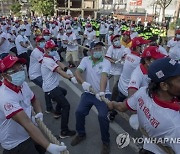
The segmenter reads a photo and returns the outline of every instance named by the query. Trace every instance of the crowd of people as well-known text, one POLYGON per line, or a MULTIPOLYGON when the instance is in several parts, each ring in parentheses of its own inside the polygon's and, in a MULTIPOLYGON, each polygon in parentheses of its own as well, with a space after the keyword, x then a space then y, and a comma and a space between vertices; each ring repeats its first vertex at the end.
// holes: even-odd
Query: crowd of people
MULTIPOLYGON (((72 139, 71 146, 76 146, 86 139, 85 119, 92 107, 95 106, 98 112, 98 117, 102 143, 101 154, 110 154, 110 143, 109 124, 115 120, 118 111, 123 112, 129 110, 133 111, 129 123, 135 130, 140 129, 143 135, 156 138, 176 138, 180 137, 180 132, 179 113, 180 107, 178 98, 180 97, 180 59, 180 30, 176 28, 175 35, 172 39, 168 40, 167 34, 168 26, 149 23, 144 24, 140 22, 132 21, 118 20, 102 17, 97 20, 74 18, 70 16, 62 16, 50 18, 35 17, 30 20, 26 18, 18 19, 3 17, 0 18, 0 102, 0 143, 4 150, 2 154, 43 154, 47 151, 53 154, 58 154, 67 148, 64 144, 58 145, 49 142, 39 130, 35 121, 38 118, 43 121, 43 113, 47 114, 52 113, 55 119, 61 118, 60 132, 59 137, 62 139, 69 137, 76 136, 72 139), (80 98, 78 106, 75 113, 76 121, 76 130, 70 129, 68 125, 71 102, 69 102, 66 96, 69 90, 59 84, 61 78, 67 79, 74 84, 81 84, 84 91, 80 98), (36 85, 40 87, 44 93, 46 110, 43 112, 40 103, 28 85, 27 80, 31 81, 36 85), (108 98, 111 101, 107 104, 103 102, 104 98, 108 98), (52 102, 57 102, 54 109, 52 102), (33 109, 36 114, 33 114, 33 109)), ((139 154, 166 154, 165 147, 177 154, 180 154, 178 143, 171 143, 167 142, 166 145, 160 145, 153 143, 144 144, 139 154)))

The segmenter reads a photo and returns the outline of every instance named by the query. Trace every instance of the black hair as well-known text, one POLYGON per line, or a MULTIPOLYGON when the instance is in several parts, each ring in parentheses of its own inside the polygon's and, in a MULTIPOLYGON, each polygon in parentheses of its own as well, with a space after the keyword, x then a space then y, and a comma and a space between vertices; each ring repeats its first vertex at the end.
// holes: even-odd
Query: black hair
POLYGON ((152 94, 154 93, 158 93, 157 92, 160 88, 160 82, 158 83, 155 82, 151 80, 151 81, 148 85, 147 92, 150 98, 152 98, 152 94))

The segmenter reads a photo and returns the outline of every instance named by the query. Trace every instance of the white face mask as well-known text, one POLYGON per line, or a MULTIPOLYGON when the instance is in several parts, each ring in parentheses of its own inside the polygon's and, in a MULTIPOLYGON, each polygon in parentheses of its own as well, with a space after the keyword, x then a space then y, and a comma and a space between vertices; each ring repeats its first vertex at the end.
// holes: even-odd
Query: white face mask
POLYGON ((45 41, 46 41, 50 40, 50 36, 44 36, 45 41))
POLYGON ((176 34, 176 38, 179 39, 180 39, 180 34, 176 34))
POLYGON ((26 34, 24 33, 26 32, 22 31, 19 33, 23 36, 26 34))
POLYGON ((115 41, 113 42, 116 47, 118 47, 122 44, 120 44, 120 40, 115 41))
POLYGON ((91 27, 86 29, 89 31, 93 30, 92 29, 91 27))
POLYGON ((67 29, 67 33, 71 33, 73 31, 71 29, 67 29))

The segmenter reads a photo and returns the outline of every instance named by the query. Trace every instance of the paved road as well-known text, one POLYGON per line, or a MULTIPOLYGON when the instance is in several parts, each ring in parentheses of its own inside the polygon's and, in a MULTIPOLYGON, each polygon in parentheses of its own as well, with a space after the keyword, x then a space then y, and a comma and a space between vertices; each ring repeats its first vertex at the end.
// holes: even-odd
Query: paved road
MULTIPOLYGON (((66 144, 71 154, 99 154, 101 149, 101 145, 100 132, 98 120, 97 115, 95 108, 93 108, 88 116, 87 115, 86 122, 87 138, 83 143, 73 147, 70 144, 72 138, 69 138, 61 140, 62 141, 66 144)), ((130 131, 130 135, 134 135, 138 132, 133 132, 135 131, 130 128, 129 129, 128 123, 119 117, 116 117, 117 120, 111 124, 110 132, 111 136, 111 154, 120 154, 118 153, 125 154, 130 154, 134 153, 135 154, 134 149, 129 146, 123 149, 119 149, 117 145, 115 140, 118 134, 122 132, 123 131, 120 125, 125 129, 127 128, 127 131, 130 131)), ((69 126, 71 129, 75 129, 75 112, 80 98, 81 90, 80 86, 78 86, 78 88, 72 84, 67 80, 64 81, 66 82, 62 81, 61 80, 60 85, 68 90, 67 98, 71 105, 70 118, 69 126)), ((44 121, 49 129, 52 130, 53 134, 55 135, 59 135, 60 129, 60 121, 61 119, 56 120, 54 119, 52 114, 48 114, 44 113, 44 121)), ((35 93, 37 98, 41 101, 43 109, 43 111, 45 110, 44 97, 44 95, 41 89, 33 84, 32 82, 28 82, 31 88, 34 92, 35 93)), ((0 149, 0 153, 2 153, 2 149, 0 149)))

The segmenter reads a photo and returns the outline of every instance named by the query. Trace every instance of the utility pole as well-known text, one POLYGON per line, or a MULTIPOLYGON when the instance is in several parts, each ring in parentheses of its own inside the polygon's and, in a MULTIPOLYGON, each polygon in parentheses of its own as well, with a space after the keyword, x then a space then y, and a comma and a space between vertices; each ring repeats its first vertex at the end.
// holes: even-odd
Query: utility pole
POLYGON ((174 18, 176 25, 178 22, 180 10, 180 0, 177 0, 176 9, 174 18))

